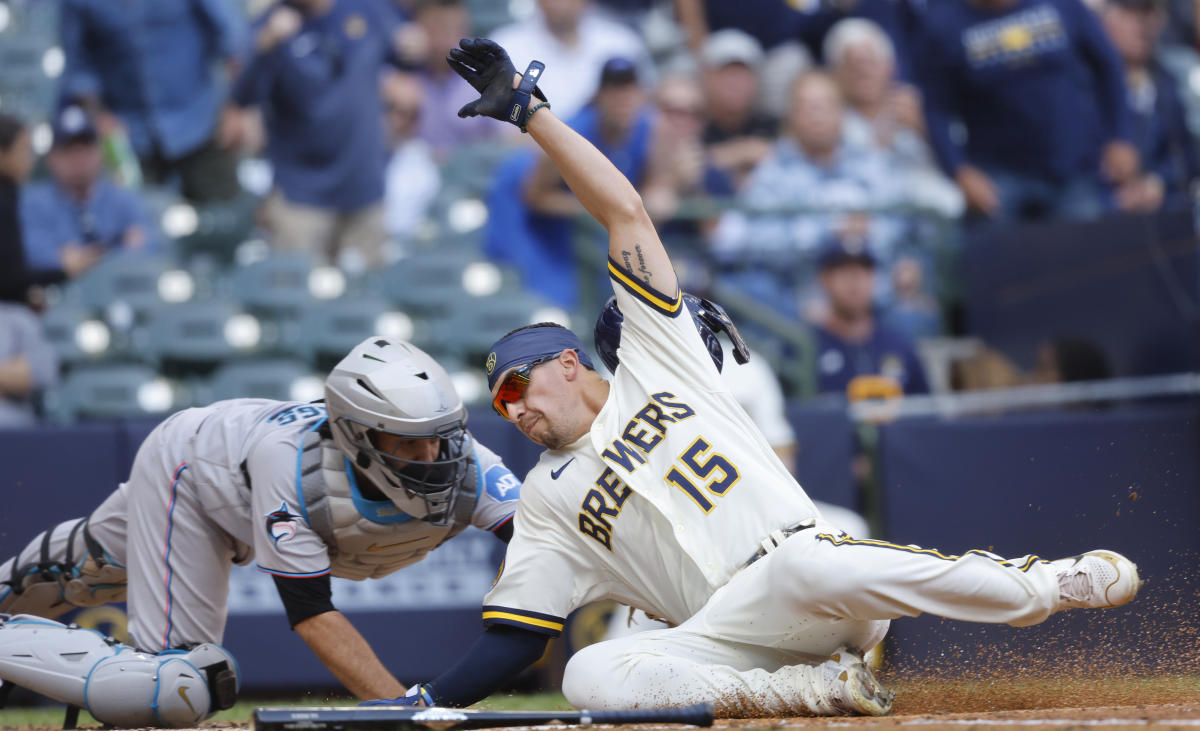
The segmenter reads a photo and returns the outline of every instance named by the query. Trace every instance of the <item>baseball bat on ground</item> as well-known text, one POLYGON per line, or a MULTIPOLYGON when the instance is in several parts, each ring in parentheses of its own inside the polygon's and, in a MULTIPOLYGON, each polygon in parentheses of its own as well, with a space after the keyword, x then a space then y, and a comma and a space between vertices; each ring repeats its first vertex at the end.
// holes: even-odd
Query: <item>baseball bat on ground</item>
POLYGON ((511 726, 532 726, 549 723, 576 725, 681 724, 711 727, 713 720, 712 704, 705 703, 682 708, 608 711, 498 711, 464 710, 438 707, 424 708, 388 706, 314 707, 267 707, 254 709, 251 727, 256 731, 415 731, 492 728, 511 726))

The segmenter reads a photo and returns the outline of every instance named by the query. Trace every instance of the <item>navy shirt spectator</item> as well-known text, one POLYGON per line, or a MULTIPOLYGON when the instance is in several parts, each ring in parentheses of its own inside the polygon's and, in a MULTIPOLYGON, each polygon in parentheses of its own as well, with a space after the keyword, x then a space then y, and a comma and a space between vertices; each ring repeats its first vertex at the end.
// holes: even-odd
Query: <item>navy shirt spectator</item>
POLYGON ((1190 205, 1190 184, 1200 173, 1195 141, 1187 125, 1185 111, 1175 79, 1154 57, 1165 21, 1163 9, 1157 0, 1109 0, 1102 11, 1104 25, 1125 66, 1134 142, 1143 161, 1143 174, 1117 190, 1117 202, 1120 209, 1138 212, 1151 212, 1164 206, 1177 209, 1190 205))
POLYGON ((20 207, 27 263, 33 269, 61 269, 70 277, 80 274, 112 249, 147 249, 153 244, 141 201, 135 193, 119 186, 105 176, 95 127, 82 107, 72 105, 63 108, 55 118, 53 129, 53 145, 47 157, 50 179, 31 185, 22 197, 20 207))
POLYGON ((304 250, 331 259, 346 251, 355 251, 371 265, 380 262, 384 233, 381 203, 384 192, 384 168, 387 158, 379 80, 384 64, 397 61, 393 39, 396 28, 393 15, 372 0, 295 0, 275 6, 254 22, 252 28, 254 48, 236 84, 233 97, 239 105, 261 107, 268 138, 267 155, 273 168, 276 193, 265 212, 276 246, 304 250))
POLYGON ((740 188, 750 171, 766 157, 778 129, 777 121, 756 109, 756 100, 760 87, 760 72, 764 57, 763 49, 756 39, 740 30, 730 28, 714 32, 705 40, 700 56, 704 68, 703 81, 706 108, 702 138, 711 162, 731 177, 736 187, 740 188))
POLYGON ((227 88, 226 76, 213 68, 223 62, 229 70, 241 43, 244 24, 228 0, 63 0, 61 7, 61 35, 66 64, 61 86, 64 98, 83 101, 97 114, 103 135, 113 133, 109 111, 121 121, 148 177, 154 179, 176 171, 181 175, 183 195, 198 201, 230 198, 238 192, 234 146, 238 145, 240 119, 231 111, 223 111, 227 88))
POLYGON ((970 208, 985 215, 1000 218, 1051 216, 1085 218, 1100 214, 1106 203, 1099 172, 1113 185, 1129 181, 1138 171, 1137 153, 1129 142, 1131 133, 1121 64, 1094 14, 1078 0, 949 0, 930 4, 925 14, 921 58, 925 63, 921 74, 930 139, 941 164, 960 186, 970 208), (956 117, 965 125, 967 137, 965 148, 952 139, 951 124, 956 117))
POLYGON ((884 377, 906 394, 927 393, 929 389, 924 370, 909 339, 891 330, 880 322, 875 310, 875 259, 863 243, 849 238, 839 237, 828 240, 822 247, 818 260, 821 286, 827 298, 827 311, 814 328, 818 392, 844 394, 858 377, 884 377))
POLYGON ((21 188, 32 171, 34 160, 29 129, 21 120, 13 116, 0 113, 0 301, 41 306, 42 302, 40 285, 55 283, 64 279, 65 275, 59 267, 41 271, 31 270, 26 261, 20 217, 21 188))

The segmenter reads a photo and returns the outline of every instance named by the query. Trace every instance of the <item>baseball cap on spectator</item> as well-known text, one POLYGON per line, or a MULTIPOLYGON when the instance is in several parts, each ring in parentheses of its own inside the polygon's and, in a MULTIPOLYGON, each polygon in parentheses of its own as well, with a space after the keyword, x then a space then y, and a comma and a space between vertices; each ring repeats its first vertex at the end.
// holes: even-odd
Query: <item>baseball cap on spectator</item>
POLYGON ((57 114, 53 122, 52 128, 53 146, 58 147, 78 142, 90 143, 96 141, 98 136, 95 126, 90 116, 81 106, 72 104, 63 107, 57 114))
POLYGON ((636 64, 627 57, 614 57, 607 60, 602 67, 599 83, 599 87, 618 86, 632 84, 638 82, 636 64))
POLYGON ((704 66, 711 68, 717 68, 736 63, 756 69, 764 59, 764 52, 760 43, 754 37, 743 31, 733 28, 726 28, 710 34, 704 44, 701 55, 704 66))
POLYGON ((816 260, 818 269, 823 271, 846 264, 855 263, 870 268, 874 268, 878 262, 862 237, 844 237, 835 235, 827 238, 818 249, 816 260))

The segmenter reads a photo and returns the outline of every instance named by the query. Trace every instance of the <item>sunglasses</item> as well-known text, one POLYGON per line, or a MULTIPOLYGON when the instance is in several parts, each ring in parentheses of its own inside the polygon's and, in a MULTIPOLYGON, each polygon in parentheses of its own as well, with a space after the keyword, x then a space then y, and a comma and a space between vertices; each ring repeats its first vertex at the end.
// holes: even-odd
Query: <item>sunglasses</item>
POLYGON ((507 420, 512 421, 507 412, 507 404, 519 400, 523 395, 530 382, 530 374, 533 368, 541 364, 559 358, 559 353, 536 359, 508 373, 501 382, 496 394, 493 399, 492 404, 495 411, 507 420))

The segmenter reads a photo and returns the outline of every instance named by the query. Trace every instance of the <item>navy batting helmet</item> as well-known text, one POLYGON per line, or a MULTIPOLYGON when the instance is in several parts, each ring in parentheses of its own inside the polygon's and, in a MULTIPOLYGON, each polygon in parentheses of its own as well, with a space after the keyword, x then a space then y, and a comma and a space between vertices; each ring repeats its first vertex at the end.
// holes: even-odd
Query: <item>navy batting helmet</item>
MULTIPOLYGON (((683 300, 704 343, 718 371, 723 368, 723 349, 716 334, 723 331, 729 336, 734 346, 734 359, 742 364, 749 360, 749 350, 729 315, 721 306, 689 293, 683 293, 683 300)), ((623 314, 618 307, 615 296, 609 299, 599 315, 594 330, 594 343, 598 354, 610 372, 615 372, 619 361, 617 351, 620 344, 623 314)))

